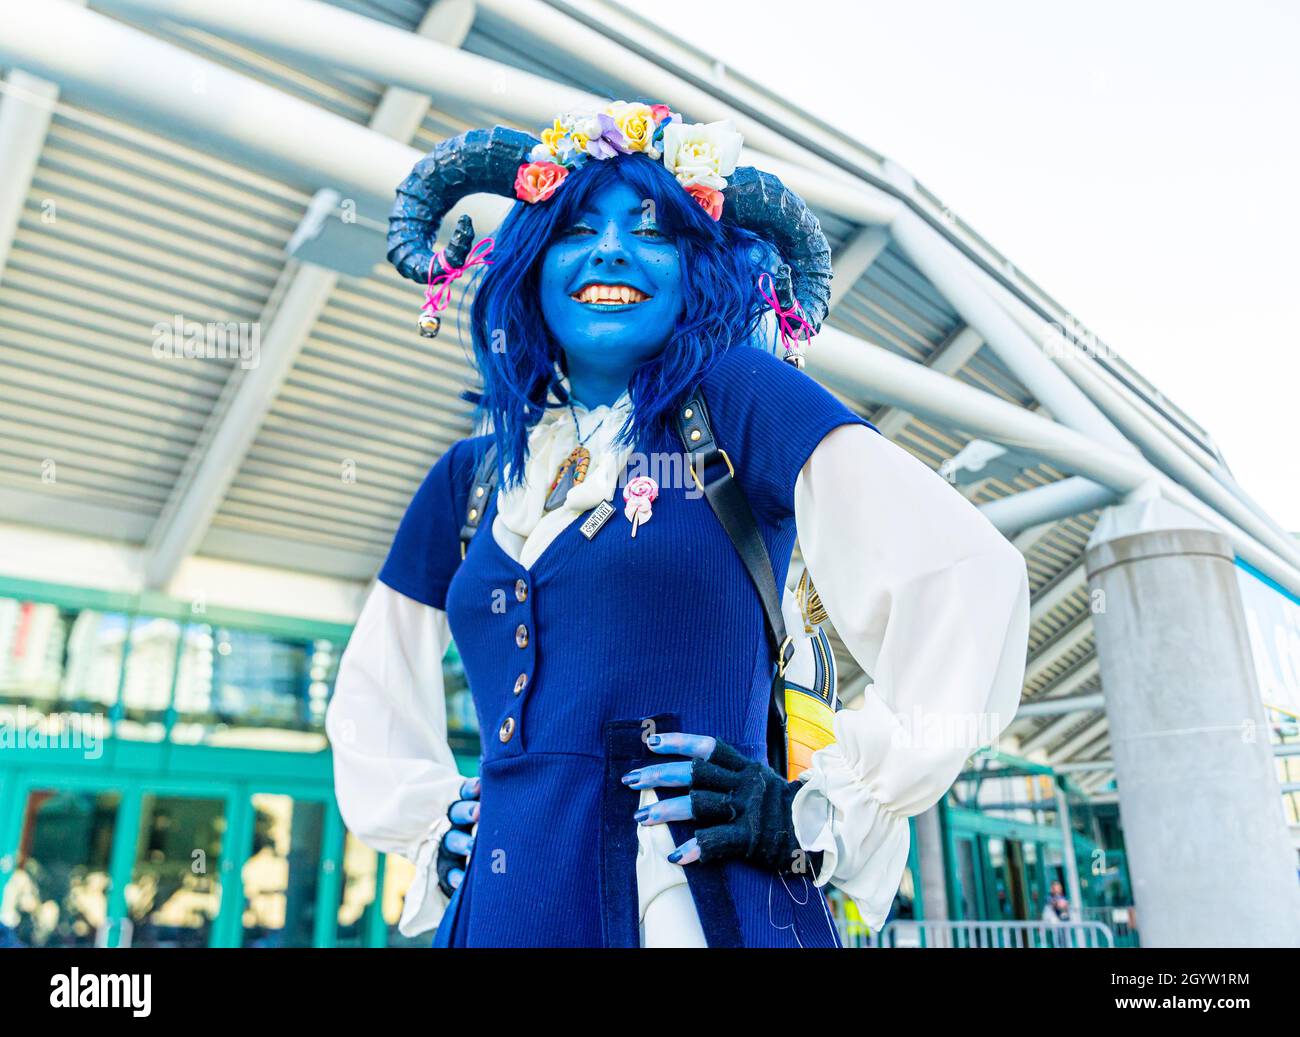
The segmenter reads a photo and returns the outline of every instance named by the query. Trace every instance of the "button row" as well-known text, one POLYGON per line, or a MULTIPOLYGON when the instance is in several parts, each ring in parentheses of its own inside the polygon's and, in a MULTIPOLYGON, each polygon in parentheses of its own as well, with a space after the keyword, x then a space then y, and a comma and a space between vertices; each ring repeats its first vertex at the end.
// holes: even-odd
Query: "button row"
MULTIPOLYGON (((501 725, 498 734, 499 739, 503 744, 511 741, 516 729, 516 722, 513 716, 508 716, 501 725)), ((527 648, 529 641, 529 631, 525 624, 521 623, 516 627, 515 636, 515 644, 521 649, 527 648)), ((528 595, 528 587, 526 581, 521 578, 516 580, 514 587, 514 593, 517 602, 522 603, 526 602, 528 595)), ((522 693, 528 682, 528 676, 527 672, 521 672, 515 681, 513 692, 517 697, 522 693)))

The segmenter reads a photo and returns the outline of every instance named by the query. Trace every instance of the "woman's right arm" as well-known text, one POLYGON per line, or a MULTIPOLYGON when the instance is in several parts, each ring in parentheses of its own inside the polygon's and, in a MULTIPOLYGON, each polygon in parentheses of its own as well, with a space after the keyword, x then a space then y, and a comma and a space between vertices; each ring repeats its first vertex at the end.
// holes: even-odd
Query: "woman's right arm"
POLYGON ((448 901, 437 885, 438 845, 450 826, 448 807, 460 797, 462 782, 448 740, 441 661, 450 640, 446 614, 377 582, 365 603, 342 659, 326 718, 326 729, 333 751, 336 796, 346 827, 376 851, 397 853, 417 865, 398 930, 411 937, 436 926, 448 901))

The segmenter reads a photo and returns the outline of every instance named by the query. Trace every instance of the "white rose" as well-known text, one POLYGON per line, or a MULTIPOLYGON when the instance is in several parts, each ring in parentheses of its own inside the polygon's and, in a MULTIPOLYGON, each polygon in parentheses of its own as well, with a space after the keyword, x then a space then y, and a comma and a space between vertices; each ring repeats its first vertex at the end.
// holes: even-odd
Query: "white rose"
POLYGON ((573 128, 575 132, 582 134, 590 140, 598 138, 601 134, 601 127, 598 119, 594 116, 590 116, 578 119, 575 123, 573 128))
POLYGON ((734 172, 744 138, 735 128, 731 119, 708 124, 683 124, 674 122, 665 127, 663 138, 663 163, 685 188, 700 183, 719 190, 726 186, 726 178, 734 172))

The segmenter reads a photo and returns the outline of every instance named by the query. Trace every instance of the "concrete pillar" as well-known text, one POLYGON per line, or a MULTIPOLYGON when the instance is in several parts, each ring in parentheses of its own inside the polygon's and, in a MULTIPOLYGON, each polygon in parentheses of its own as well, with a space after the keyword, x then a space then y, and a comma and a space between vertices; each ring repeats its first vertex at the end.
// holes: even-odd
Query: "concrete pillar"
POLYGON ((1295 852, 1289 843, 1237 585, 1233 552, 1226 538, 1180 507, 1160 498, 1124 504, 1105 512, 1090 541, 1086 557, 1103 685, 1139 929, 1143 946, 1300 946, 1300 887, 1297 883, 1295 852))
POLYGON ((1058 821, 1062 835, 1062 851, 1063 869, 1066 879, 1066 890, 1070 905, 1070 919, 1077 922, 1083 920, 1081 892, 1077 860, 1074 847, 1074 836, 1066 793, 1058 782, 1055 793, 1058 821))
POLYGON ((920 874, 914 877, 919 885, 924 920, 949 920, 943 839, 939 814, 942 805, 936 805, 915 817, 916 848, 920 874))

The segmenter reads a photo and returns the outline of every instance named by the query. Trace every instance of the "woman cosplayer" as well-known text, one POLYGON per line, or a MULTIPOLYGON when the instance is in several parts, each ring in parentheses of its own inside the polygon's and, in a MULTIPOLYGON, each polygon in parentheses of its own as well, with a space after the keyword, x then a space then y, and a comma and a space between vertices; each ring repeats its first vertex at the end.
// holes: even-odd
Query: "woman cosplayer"
POLYGON ((481 266, 470 322, 482 393, 475 396, 493 432, 458 441, 435 465, 411 503, 344 656, 328 716, 340 807, 349 827, 375 849, 405 855, 417 865, 400 926, 407 935, 438 928, 436 942, 458 946, 832 946, 838 941, 821 887, 838 886, 873 927, 883 923, 909 855, 908 818, 938 801, 974 747, 997 736, 1018 703, 1027 637, 1029 591, 1022 557, 952 488, 802 373, 799 347, 827 314, 831 252, 814 215, 772 176, 735 165, 741 138, 727 123, 688 125, 664 106, 617 102, 602 113, 562 117, 537 140, 512 130, 473 131, 439 145, 399 188, 388 255, 403 274, 431 287, 424 328, 433 331, 450 282, 468 267, 481 266), (441 660, 454 635, 484 734, 480 778, 464 780, 447 745, 441 660), (445 254, 431 251, 438 226, 453 203, 475 191, 519 198, 494 239, 477 244, 464 217, 445 254), (825 616, 872 681, 860 707, 834 712, 833 662, 816 622, 825 616), (781 600, 797 532, 807 573, 781 600), (775 308, 783 358, 769 350, 762 318, 775 308))

